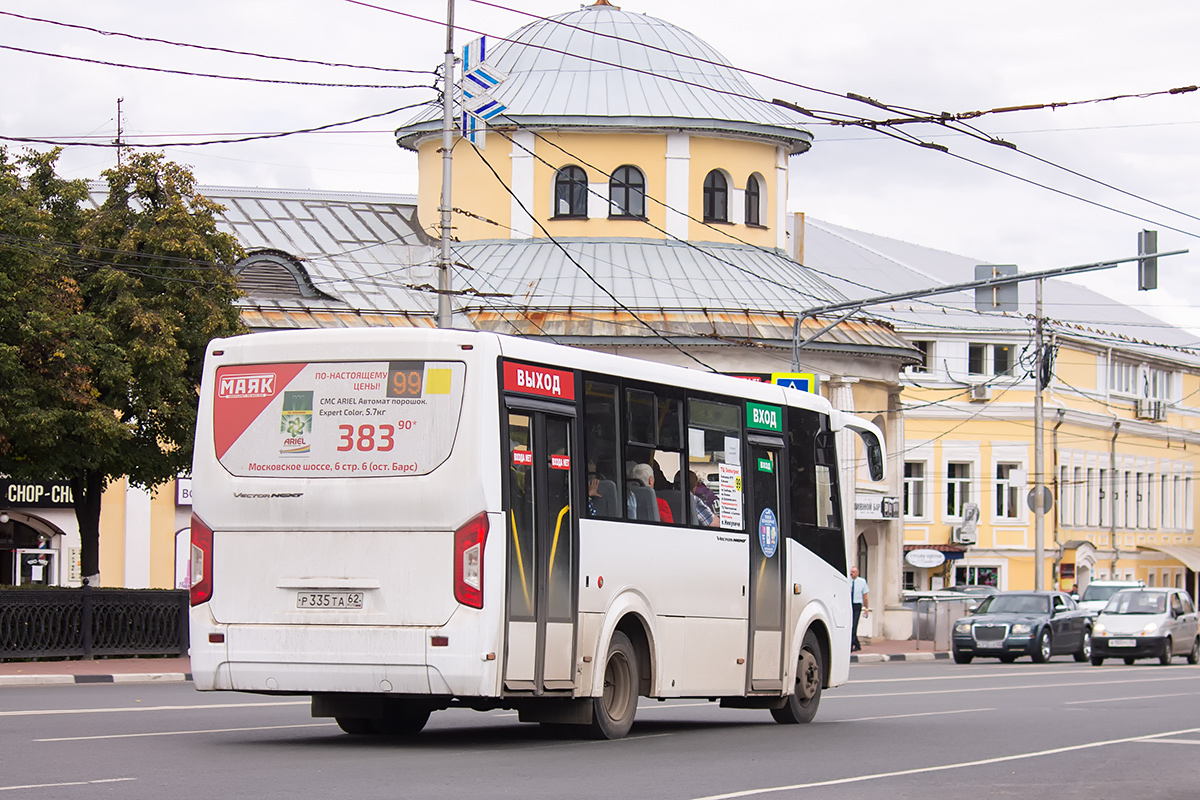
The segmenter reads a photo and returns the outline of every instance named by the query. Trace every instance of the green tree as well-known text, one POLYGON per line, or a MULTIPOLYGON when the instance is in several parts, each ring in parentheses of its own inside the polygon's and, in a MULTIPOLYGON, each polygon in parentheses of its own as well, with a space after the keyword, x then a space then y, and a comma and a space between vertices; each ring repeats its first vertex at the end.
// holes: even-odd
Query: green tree
MULTIPOLYGON (((52 254, 50 273, 72 290, 54 321, 72 334, 62 352, 63 370, 51 370, 53 380, 80 390, 75 396, 56 386, 61 401, 16 411, 29 423, 16 427, 0 452, 0 471, 70 480, 81 537, 83 575, 96 579, 99 572, 99 524, 102 493, 109 483, 125 475, 132 485, 152 489, 190 467, 199 382, 207 343, 211 338, 244 332, 233 302, 239 294, 230 268, 243 254, 234 237, 217 230, 216 219, 223 208, 197 193, 190 169, 166 160, 159 153, 128 156, 121 166, 103 173, 108 191, 100 208, 82 208, 78 185, 52 176, 55 155, 34 156, 42 172, 28 168, 27 188, 37 197, 55 242, 73 242, 75 246, 49 245, 41 252, 52 254), (24 436, 32 428, 56 432, 52 440, 24 436)), ((25 372, 48 368, 36 351, 20 365, 25 372)))

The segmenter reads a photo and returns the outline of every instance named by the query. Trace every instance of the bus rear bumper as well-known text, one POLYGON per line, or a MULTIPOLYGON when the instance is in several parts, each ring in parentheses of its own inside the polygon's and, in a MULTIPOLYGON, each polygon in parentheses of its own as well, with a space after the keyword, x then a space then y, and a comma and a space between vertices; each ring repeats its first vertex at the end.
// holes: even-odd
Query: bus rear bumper
POLYGON ((487 688, 497 686, 497 662, 481 654, 473 635, 444 628, 369 626, 277 626, 216 624, 212 629, 224 632, 225 643, 215 646, 193 640, 192 675, 196 689, 291 693, 374 693, 416 695, 490 696, 496 692, 487 688))

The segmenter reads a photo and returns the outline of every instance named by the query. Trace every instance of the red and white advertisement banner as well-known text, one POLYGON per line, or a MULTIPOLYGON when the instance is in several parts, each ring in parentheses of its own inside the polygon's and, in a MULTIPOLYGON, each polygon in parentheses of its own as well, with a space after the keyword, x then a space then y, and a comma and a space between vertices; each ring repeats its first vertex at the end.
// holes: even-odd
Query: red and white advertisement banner
POLYGON ((241 365, 217 368, 213 402, 214 451, 220 463, 233 475, 321 477, 422 475, 430 472, 449 457, 457 430, 462 405, 465 365, 460 362, 395 361, 241 365))
POLYGON ((503 366, 504 386, 505 391, 563 400, 575 400, 575 387, 574 372, 509 361, 505 361, 503 366))

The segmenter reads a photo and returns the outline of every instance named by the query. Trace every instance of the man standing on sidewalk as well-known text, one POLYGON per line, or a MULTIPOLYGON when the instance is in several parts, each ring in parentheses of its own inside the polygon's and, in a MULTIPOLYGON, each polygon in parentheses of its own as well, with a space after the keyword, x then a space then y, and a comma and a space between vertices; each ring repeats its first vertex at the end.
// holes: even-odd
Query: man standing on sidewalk
POLYGON ((869 616, 869 587, 866 580, 859 577, 859 569, 855 566, 850 569, 852 605, 852 635, 851 646, 852 652, 862 650, 858 637, 858 628, 860 616, 869 616))

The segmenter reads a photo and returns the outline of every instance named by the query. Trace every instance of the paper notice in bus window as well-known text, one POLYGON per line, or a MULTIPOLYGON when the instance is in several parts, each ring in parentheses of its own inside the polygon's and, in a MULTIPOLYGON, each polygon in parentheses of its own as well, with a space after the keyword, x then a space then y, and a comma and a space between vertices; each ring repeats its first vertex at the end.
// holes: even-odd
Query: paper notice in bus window
POLYGON ((742 530, 742 471, 740 466, 723 463, 719 465, 719 479, 718 502, 720 510, 720 527, 724 529, 742 530))
POLYGON ((688 447, 689 457, 693 459, 706 459, 707 455, 705 445, 704 430, 697 428, 688 428, 688 447))
POLYGON ((726 463, 737 466, 741 464, 740 457, 740 437, 734 437, 726 436, 724 442, 725 449, 724 454, 726 463))
POLYGON ((460 362, 387 361, 224 366, 217 370, 213 401, 214 447, 218 460, 234 476, 377 477, 427 474, 447 459, 456 437, 463 397, 466 365, 460 362))

